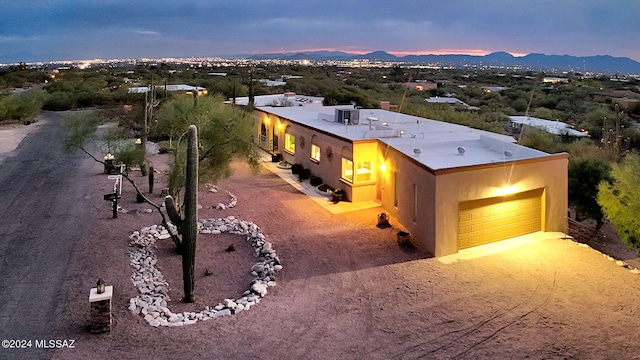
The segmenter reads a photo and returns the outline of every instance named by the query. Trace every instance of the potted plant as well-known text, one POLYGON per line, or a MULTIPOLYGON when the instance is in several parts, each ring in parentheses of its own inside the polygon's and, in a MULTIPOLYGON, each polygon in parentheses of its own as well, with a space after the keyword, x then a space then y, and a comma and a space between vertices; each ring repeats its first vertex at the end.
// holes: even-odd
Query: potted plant
POLYGON ((296 163, 292 165, 291 166, 291 170, 292 174, 299 174, 300 170, 303 168, 302 164, 296 163))
POLYGON ((299 175, 299 179, 300 181, 309 179, 311 175, 311 170, 303 167, 303 168, 300 169, 298 175, 299 175))
POLYGON ((343 200, 344 196, 344 190, 337 188, 332 193, 332 200, 334 204, 338 203, 338 202, 343 200))
POLYGON ((397 236, 397 241, 399 245, 401 245, 405 246, 411 244, 410 241, 410 233, 403 231, 398 231, 397 236))
POLYGON ((319 176, 312 175, 309 180, 311 186, 316 186, 316 187, 322 184, 323 182, 322 178, 318 177, 319 176))
POLYGON ((386 228, 390 227, 389 220, 389 218, 387 214, 383 212, 383 213, 378 214, 377 218, 378 218, 377 228, 386 228))

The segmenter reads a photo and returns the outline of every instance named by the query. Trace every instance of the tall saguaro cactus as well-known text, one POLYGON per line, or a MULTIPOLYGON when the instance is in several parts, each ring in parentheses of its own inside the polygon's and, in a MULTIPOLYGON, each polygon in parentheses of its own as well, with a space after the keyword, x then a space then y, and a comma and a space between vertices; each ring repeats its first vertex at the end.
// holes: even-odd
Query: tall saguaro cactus
POLYGON ((182 259, 185 302, 193 302, 194 286, 195 258, 196 242, 198 230, 197 225, 198 211, 197 213, 198 163, 198 143, 197 128, 194 124, 188 127, 187 161, 186 170, 185 203, 184 222, 182 227, 183 239, 183 250, 182 259))
POLYGON ((194 124, 188 127, 187 138, 186 179, 185 185, 184 206, 184 219, 180 217, 173 198, 170 196, 165 197, 165 206, 172 223, 177 227, 180 235, 177 240, 174 239, 182 256, 182 260, 184 291, 184 302, 194 302, 195 258, 196 242, 198 230, 197 223, 198 216, 197 209, 198 165, 198 143, 197 128, 194 124))

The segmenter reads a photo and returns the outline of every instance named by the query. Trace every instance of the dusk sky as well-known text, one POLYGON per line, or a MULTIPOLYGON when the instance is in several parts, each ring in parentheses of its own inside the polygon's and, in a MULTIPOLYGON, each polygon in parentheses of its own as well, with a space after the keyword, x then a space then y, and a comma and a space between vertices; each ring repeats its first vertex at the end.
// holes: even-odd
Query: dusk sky
POLYGON ((640 0, 462 0, 441 1, 429 0, 328 0, 316 1, 238 0, 230 1, 202 0, 25 0, 3 0, 0 4, 0 61, 40 60, 180 57, 330 50, 361 53, 383 50, 396 55, 457 53, 481 55, 497 51, 505 51, 517 56, 532 53, 584 56, 595 55, 609 55, 640 60, 640 0))

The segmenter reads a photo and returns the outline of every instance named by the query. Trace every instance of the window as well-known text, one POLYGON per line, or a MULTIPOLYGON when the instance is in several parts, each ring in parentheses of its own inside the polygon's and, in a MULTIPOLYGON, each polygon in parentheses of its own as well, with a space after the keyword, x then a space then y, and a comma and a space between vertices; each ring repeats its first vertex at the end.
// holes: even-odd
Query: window
POLYGON ((393 194, 394 198, 393 205, 396 209, 398 206, 398 174, 399 173, 395 172, 393 174, 393 194))
POLYGON ((417 218, 418 210, 418 188, 417 184, 413 184, 413 192, 414 198, 413 214, 412 218, 413 222, 416 222, 417 218))
POLYGON ((296 153, 295 152, 295 136, 291 134, 287 133, 285 133, 285 150, 292 154, 296 153))
POLYGON ((320 161, 321 151, 319 146, 317 145, 312 143, 311 148, 311 160, 317 162, 319 162, 320 161))
POLYGON ((356 182, 363 182, 370 181, 375 179, 374 162, 372 161, 359 162, 356 168, 356 182))
POLYGON ((350 160, 345 158, 342 158, 342 178, 351 182, 353 182, 353 161, 350 160))

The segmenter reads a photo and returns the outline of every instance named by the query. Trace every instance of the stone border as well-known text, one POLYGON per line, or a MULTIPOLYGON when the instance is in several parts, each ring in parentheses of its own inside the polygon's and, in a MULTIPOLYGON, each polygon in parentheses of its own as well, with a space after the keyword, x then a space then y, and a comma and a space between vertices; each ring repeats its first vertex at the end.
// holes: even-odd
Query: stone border
POLYGON ((640 269, 636 268, 621 260, 615 258, 596 249, 588 245, 589 244, 579 242, 572 238, 571 237, 571 241, 572 241, 578 246, 587 248, 597 252, 601 254, 607 259, 615 263, 616 265, 629 270, 631 272, 636 274, 640 274, 640 269))
POLYGON ((153 225, 134 232, 129 236, 131 264, 134 269, 131 281, 141 294, 131 299, 129 309, 136 315, 142 315, 149 325, 156 327, 163 326, 181 326, 195 323, 199 320, 206 320, 236 313, 247 310, 259 303, 261 298, 266 296, 268 287, 276 286, 275 273, 282 269, 280 261, 272 247, 271 243, 266 240, 259 227, 255 223, 239 220, 232 216, 224 218, 214 219, 202 219, 198 221, 198 229, 201 234, 219 234, 225 232, 241 235, 247 235, 246 240, 251 242, 255 257, 259 258, 258 262, 251 267, 250 271, 254 278, 250 284, 250 288, 243 293, 243 297, 239 299, 226 299, 221 303, 214 306, 208 306, 200 312, 192 312, 172 313, 168 307, 168 284, 159 270, 156 266, 157 260, 153 246, 155 241, 170 238, 169 230, 160 225, 153 225))
POLYGON ((222 210, 235 207, 237 204, 237 197, 231 193, 227 190, 221 189, 214 185, 206 184, 204 186, 209 189, 208 191, 213 193, 217 193, 220 190, 224 191, 228 194, 229 198, 229 200, 226 204, 224 203, 219 203, 215 206, 211 206, 211 208, 222 210))

